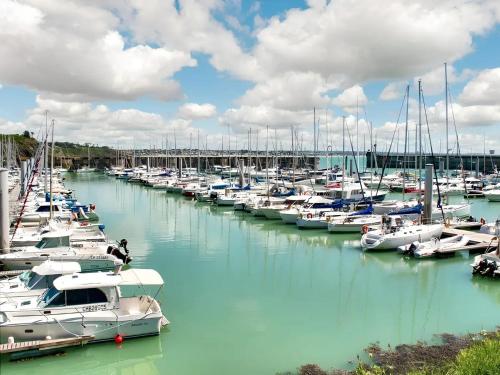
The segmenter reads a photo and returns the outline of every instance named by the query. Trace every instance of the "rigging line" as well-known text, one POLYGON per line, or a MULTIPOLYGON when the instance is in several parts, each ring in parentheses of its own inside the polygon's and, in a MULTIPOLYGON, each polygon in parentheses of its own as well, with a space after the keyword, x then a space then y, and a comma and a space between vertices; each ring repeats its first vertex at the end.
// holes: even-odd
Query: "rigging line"
MULTIPOLYGON (((450 105, 454 128, 455 132, 457 147, 457 154, 458 154, 461 166, 462 177, 464 185, 464 190, 467 197, 468 197, 467 187, 465 178, 464 163, 461 152, 459 140, 458 132, 455 119, 453 107, 453 98, 451 92, 449 92, 450 101, 450 105)), ((469 198, 466 199, 469 200, 469 198)))
POLYGON ((348 126, 346 126, 347 131, 351 148, 356 169, 357 176, 360 186, 362 194, 363 200, 364 201, 366 202, 366 200, 362 182, 359 173, 358 164, 355 155, 353 145, 350 132, 348 126))
MULTIPOLYGON (((426 105, 425 101, 425 97, 423 93, 423 89, 421 87, 422 102, 424 110, 425 121, 426 123, 429 140, 429 144, 431 153, 431 158, 433 166, 435 166, 435 158, 433 150, 432 142, 430 133, 430 129, 428 119, 426 105)), ((436 168, 434 168, 434 176, 436 181, 436 185, 438 194, 438 199, 437 206, 441 211, 443 221, 444 223, 445 219, 443 208, 441 204, 441 197, 436 168)), ((432 214, 431 212, 431 216, 432 218, 432 214)))
POLYGON ((406 90, 401 104, 401 105, 396 124, 393 133, 390 145, 389 146, 384 163, 382 167, 382 169, 379 182, 377 186, 376 192, 376 196, 378 194, 382 181, 383 176, 388 163, 389 157, 396 133, 398 129, 398 126, 407 95, 406 90))

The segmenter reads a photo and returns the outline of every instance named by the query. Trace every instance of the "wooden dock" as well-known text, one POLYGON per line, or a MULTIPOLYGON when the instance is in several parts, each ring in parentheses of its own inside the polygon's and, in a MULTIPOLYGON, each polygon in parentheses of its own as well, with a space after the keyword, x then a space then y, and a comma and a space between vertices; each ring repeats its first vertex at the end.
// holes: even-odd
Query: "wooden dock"
POLYGON ((444 238, 459 235, 467 236, 470 240, 466 245, 436 250, 435 255, 438 257, 443 257, 452 256, 454 253, 462 251, 467 251, 472 254, 482 253, 486 251, 493 251, 498 245, 498 240, 496 236, 483 233, 451 228, 445 228, 443 231, 442 238, 444 238))
POLYGON ((40 356, 51 353, 55 350, 58 350, 64 348, 86 344, 94 338, 94 336, 79 336, 77 337, 59 339, 51 339, 19 342, 0 344, 0 355, 9 354, 15 359, 40 356))

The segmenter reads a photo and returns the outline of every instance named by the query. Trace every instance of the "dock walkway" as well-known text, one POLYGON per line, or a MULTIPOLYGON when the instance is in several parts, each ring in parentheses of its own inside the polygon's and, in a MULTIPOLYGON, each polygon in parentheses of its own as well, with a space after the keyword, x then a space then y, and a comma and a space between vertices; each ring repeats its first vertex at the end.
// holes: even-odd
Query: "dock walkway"
POLYGON ((447 237, 459 235, 463 235, 467 236, 470 240, 467 244, 463 246, 451 247, 444 249, 440 249, 436 250, 436 256, 443 256, 450 255, 456 252, 463 251, 469 251, 470 254, 481 253, 489 250, 491 251, 498 247, 498 241, 497 237, 489 234, 482 233, 465 230, 450 228, 444 228, 442 237, 446 238, 447 237))

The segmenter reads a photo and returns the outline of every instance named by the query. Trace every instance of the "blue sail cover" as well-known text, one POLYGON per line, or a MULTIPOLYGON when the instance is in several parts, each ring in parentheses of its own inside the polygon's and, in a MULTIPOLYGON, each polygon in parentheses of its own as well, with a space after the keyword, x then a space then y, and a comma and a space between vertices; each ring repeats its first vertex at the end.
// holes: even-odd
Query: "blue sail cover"
POLYGON ((276 192, 271 195, 274 197, 287 197, 295 195, 295 189, 290 189, 287 193, 276 192))
POLYGON ((371 204, 368 207, 362 210, 356 211, 352 213, 349 214, 349 216, 367 215, 369 215, 373 213, 373 208, 371 204))
POLYGON ((418 203, 418 204, 412 207, 409 207, 405 208, 389 213, 389 215, 404 215, 421 214, 423 209, 423 207, 421 203, 418 203))

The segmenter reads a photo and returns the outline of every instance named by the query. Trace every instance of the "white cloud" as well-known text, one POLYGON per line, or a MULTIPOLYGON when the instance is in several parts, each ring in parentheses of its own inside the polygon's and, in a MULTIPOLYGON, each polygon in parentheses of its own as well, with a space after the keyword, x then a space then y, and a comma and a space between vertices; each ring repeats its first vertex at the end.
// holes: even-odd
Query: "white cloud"
POLYGON ((489 69, 481 71, 476 78, 467 83, 459 97, 459 103, 466 105, 500 105, 500 68, 493 69, 489 69))
POLYGON ((7 120, 0 118, 0 134, 19 134, 23 133, 26 129, 26 125, 22 122, 15 122, 7 120))
MULTIPOLYGON (((199 1, 191 0, 179 1, 179 11, 177 10, 173 1, 153 0, 144 1, 136 0, 131 0, 129 8, 122 10, 125 23, 133 31, 135 40, 142 42, 154 42, 169 48, 190 52, 195 51, 210 55, 210 62, 217 70, 228 72, 237 77, 248 80, 254 80, 260 73, 256 61, 253 57, 242 50, 235 36, 213 17, 213 13, 224 8, 220 1, 214 0, 199 1)), ((236 19, 231 19, 231 23, 238 28, 239 26, 235 24, 236 19)))
POLYGON ((421 0, 410 4, 406 1, 361 1, 339 0, 330 2, 322 1, 309 2, 314 7, 302 10, 297 9, 289 10, 284 18, 273 17, 267 26, 257 34, 258 43, 254 53, 260 66, 271 76, 281 71, 313 71, 321 74, 326 78, 336 77, 352 84, 378 79, 404 79, 418 75, 433 69, 444 61, 453 61, 472 51, 472 36, 485 33, 498 21, 497 1, 475 1, 451 0, 437 4, 433 1, 421 0))
POLYGON ((203 119, 207 119, 215 116, 217 113, 216 107, 214 105, 207 103, 203 104, 191 103, 186 103, 179 108, 178 112, 178 116, 181 118, 190 120, 203 119))
POLYGON ((362 87, 358 85, 354 85, 344 91, 332 100, 332 103, 340 107, 347 112, 354 113, 362 107, 367 104, 368 100, 366 96, 362 87))
POLYGON ((407 84, 406 82, 402 81, 395 81, 397 82, 392 82, 386 85, 380 94, 379 97, 380 100, 387 101, 391 100, 400 99, 405 95, 405 88, 407 84))
POLYGON ((268 80, 259 83, 245 93, 241 98, 237 100, 238 104, 249 106, 259 106, 263 104, 279 109, 292 110, 310 110, 315 106, 327 106, 330 100, 326 94, 328 90, 334 88, 334 85, 329 84, 318 74, 310 72, 287 72, 283 74, 275 76, 268 80))
MULTIPOLYGON (((442 65, 426 73, 421 76, 414 79, 415 86, 419 85, 417 80, 422 79, 422 87, 425 95, 436 95, 440 94, 444 96, 445 86, 445 74, 444 65, 440 64, 442 65)), ((474 70, 466 69, 459 73, 456 70, 453 65, 447 65, 447 74, 448 84, 450 85, 454 83, 466 81, 466 80, 471 78, 474 74, 474 70)))
POLYGON ((186 66, 192 66, 196 64, 188 52, 173 49, 155 48, 144 45, 125 46, 125 40, 116 30, 119 22, 112 12, 90 5, 71 1, 59 2, 50 1, 38 2, 28 5, 8 0, 3 0, 0 5, 0 37, 2 41, 0 45, 0 79, 3 83, 25 86, 38 91, 53 95, 59 99, 74 100, 114 99, 129 100, 145 95, 164 100, 177 99, 183 97, 179 84, 171 79, 174 73, 186 66))
POLYGON ((168 135, 169 142, 173 142, 174 132, 179 144, 186 143, 190 133, 198 131, 192 127, 192 120, 179 118, 165 119, 159 114, 141 111, 136 109, 128 109, 110 110, 106 105, 93 105, 89 103, 77 102, 62 102, 37 96, 37 107, 30 110, 24 122, 29 129, 36 132, 40 125, 45 122, 45 110, 49 110, 49 120, 55 118, 55 132, 56 140, 80 143, 88 143, 113 146, 119 145, 124 146, 147 146, 151 144, 160 145, 168 135))

